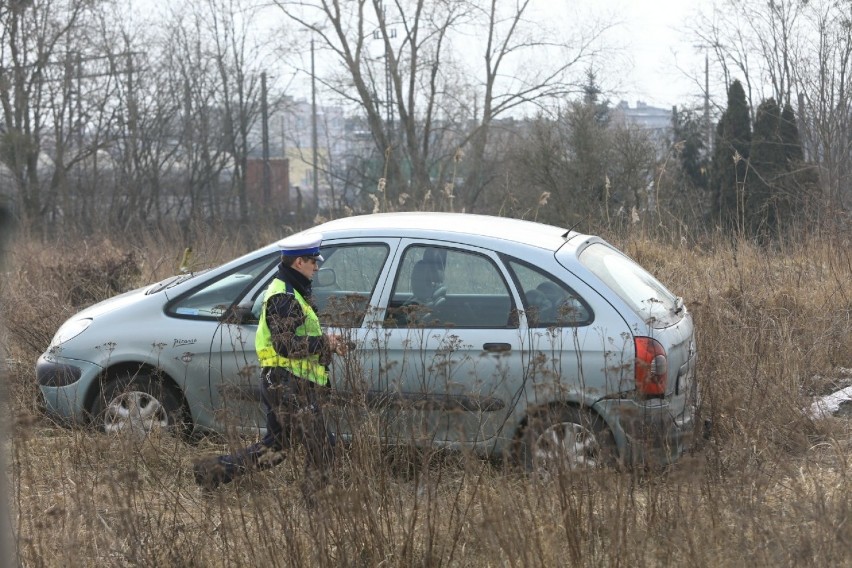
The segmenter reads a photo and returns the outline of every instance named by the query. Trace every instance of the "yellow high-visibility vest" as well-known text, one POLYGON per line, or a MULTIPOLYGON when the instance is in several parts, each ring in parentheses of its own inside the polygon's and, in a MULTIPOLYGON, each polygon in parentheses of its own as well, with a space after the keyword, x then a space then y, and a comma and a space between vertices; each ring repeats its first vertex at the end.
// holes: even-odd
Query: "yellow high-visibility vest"
MULTIPOLYGON (((263 306, 255 339, 255 346, 259 362, 262 367, 281 367, 287 369, 296 376, 313 382, 324 387, 328 382, 328 375, 326 367, 320 363, 318 354, 313 354, 303 358, 284 357, 279 355, 275 350, 271 332, 266 321, 266 310, 268 300, 275 295, 289 292, 286 282, 276 278, 266 290, 263 300, 263 306)), ((318 317, 311 306, 292 286, 290 290, 304 312, 305 322, 297 328, 295 334, 299 337, 317 337, 322 335, 322 331, 318 317)))

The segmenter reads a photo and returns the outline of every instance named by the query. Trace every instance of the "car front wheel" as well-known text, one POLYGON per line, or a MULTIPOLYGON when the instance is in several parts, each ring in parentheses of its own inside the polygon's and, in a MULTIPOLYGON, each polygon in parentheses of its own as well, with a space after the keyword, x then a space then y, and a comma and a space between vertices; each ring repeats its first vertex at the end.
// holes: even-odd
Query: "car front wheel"
POLYGON ((615 463, 614 457, 615 447, 612 437, 604 422, 599 416, 585 412, 575 407, 545 408, 530 417, 522 437, 519 457, 527 470, 535 473, 550 474, 566 471, 588 470, 611 466, 615 463))
POLYGON ((107 433, 147 433, 159 429, 180 435, 184 434, 185 416, 180 399, 173 390, 161 380, 146 374, 131 375, 113 377, 105 382, 92 408, 92 413, 98 426, 107 433))

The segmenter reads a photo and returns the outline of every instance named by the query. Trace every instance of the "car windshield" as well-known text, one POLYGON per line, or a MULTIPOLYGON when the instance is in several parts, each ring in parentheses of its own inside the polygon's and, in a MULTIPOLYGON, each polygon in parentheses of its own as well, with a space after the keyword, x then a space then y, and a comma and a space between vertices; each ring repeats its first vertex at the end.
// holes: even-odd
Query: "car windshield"
POLYGON ((680 320, 678 300, 662 283, 636 263, 626 256, 612 248, 601 243, 594 243, 582 251, 579 258, 582 264, 588 268, 650 325, 657 327, 666 327, 680 320))

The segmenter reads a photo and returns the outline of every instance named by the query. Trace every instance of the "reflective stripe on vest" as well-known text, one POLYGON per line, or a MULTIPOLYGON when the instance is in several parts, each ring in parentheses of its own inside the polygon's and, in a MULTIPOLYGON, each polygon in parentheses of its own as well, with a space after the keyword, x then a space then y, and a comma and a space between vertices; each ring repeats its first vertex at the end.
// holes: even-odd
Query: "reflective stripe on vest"
POLYGON ((296 329, 295 336, 300 337, 317 337, 322 335, 319 319, 311 306, 298 292, 276 277, 266 291, 263 300, 263 306, 255 339, 255 346, 259 362, 262 367, 281 367, 287 369, 295 376, 309 380, 321 386, 327 385, 328 380, 327 371, 325 366, 319 363, 319 354, 313 354, 303 358, 291 358, 279 356, 275 350, 271 332, 266 321, 267 302, 274 295, 291 292, 299 304, 305 316, 305 322, 296 329))

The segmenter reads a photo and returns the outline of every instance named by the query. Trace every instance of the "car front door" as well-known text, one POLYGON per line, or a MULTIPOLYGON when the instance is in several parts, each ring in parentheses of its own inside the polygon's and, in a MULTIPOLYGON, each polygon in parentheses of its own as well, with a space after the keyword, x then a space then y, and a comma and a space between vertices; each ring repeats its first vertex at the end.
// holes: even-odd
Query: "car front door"
POLYGON ((399 238, 354 238, 336 239, 332 238, 323 242, 321 252, 325 259, 313 282, 313 294, 322 326, 326 332, 341 335, 354 347, 346 357, 333 357, 330 365, 331 399, 326 406, 325 414, 330 428, 342 437, 350 437, 360 428, 369 424, 366 420, 378 410, 380 420, 384 411, 374 395, 377 371, 372 368, 372 358, 369 354, 375 346, 372 331, 377 314, 377 306, 390 272, 390 261, 398 248, 399 238))
POLYGON ((197 421, 206 426, 222 430, 230 425, 241 426, 256 424, 259 416, 256 400, 250 404, 252 382, 257 372, 257 364, 254 352, 254 332, 233 321, 233 309, 250 290, 256 289, 277 260, 277 255, 272 254, 253 259, 234 269, 206 281, 201 285, 178 297, 166 308, 169 314, 181 322, 181 328, 191 325, 196 326, 196 332, 185 354, 187 369, 184 390, 197 421), (244 390, 250 394, 242 396, 244 390))
MULTIPOLYGON (((242 431, 256 430, 265 428, 265 415, 260 400, 259 370, 254 344, 264 291, 278 272, 277 254, 272 265, 235 301, 237 318, 223 317, 211 343, 211 380, 215 387, 214 402, 220 427, 242 431)), ((321 253, 324 259, 312 285, 313 298, 323 329, 328 332, 342 334, 355 345, 364 345, 366 333, 363 324, 386 278, 387 260, 398 243, 395 239, 330 239, 323 242, 321 253)), ((357 364, 357 355, 345 359, 336 357, 331 361, 333 396, 327 412, 331 429, 340 434, 348 434, 363 415, 366 386, 369 372, 357 364)))

